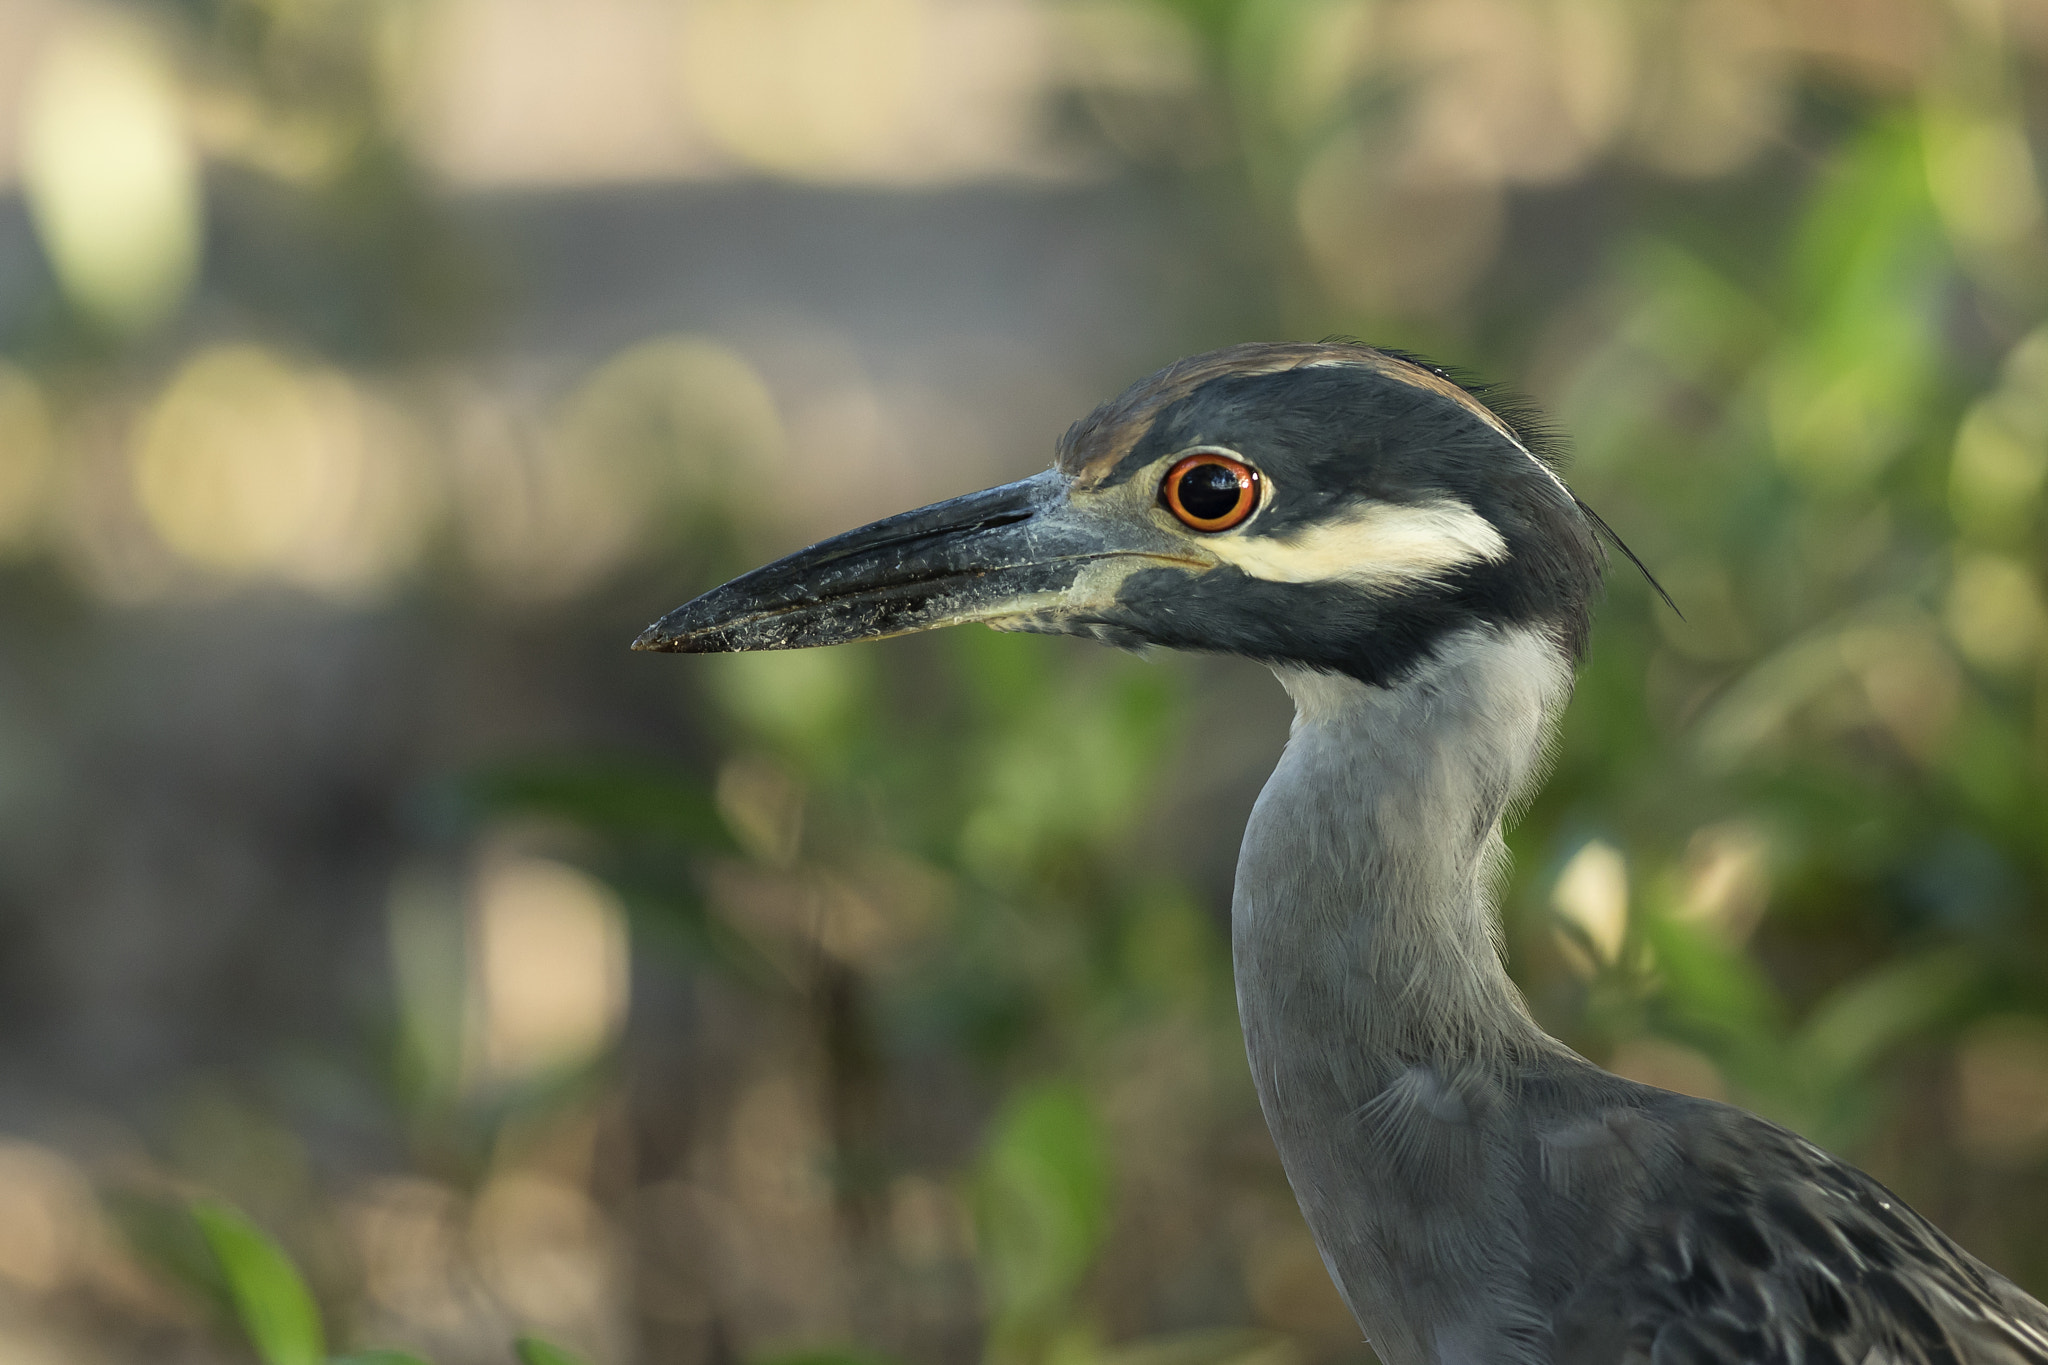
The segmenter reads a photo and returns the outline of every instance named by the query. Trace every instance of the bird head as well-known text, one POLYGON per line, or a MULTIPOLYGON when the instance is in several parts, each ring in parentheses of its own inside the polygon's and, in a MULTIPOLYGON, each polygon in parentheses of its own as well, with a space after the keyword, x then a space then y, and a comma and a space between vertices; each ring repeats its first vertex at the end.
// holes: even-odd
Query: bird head
POLYGON ((1479 625, 1537 628, 1570 657, 1582 649, 1601 569, 1600 526, 1516 428, 1438 370, 1405 357, 1348 343, 1242 345, 1189 358, 1141 381, 1073 426, 1060 441, 1054 468, 1031 478, 897 515, 825 541, 717 587, 663 617, 636 640, 635 649, 701 653, 796 648, 895 635, 976 621, 1001 629, 1083 635, 1125 647, 1153 646, 1226 653, 1388 685, 1402 678, 1452 633, 1479 625))

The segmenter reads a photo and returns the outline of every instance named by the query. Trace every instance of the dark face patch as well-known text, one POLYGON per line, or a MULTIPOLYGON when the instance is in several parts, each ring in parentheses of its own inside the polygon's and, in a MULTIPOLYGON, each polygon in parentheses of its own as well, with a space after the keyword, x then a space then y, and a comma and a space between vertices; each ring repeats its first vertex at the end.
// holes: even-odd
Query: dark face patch
POLYGON ((1200 446, 1229 450, 1259 471, 1267 487, 1257 516, 1221 536, 1265 537, 1283 546, 1375 506, 1469 509, 1500 535, 1505 554, 1466 557, 1442 573, 1381 582, 1344 578, 1279 583, 1228 565, 1195 575, 1166 569, 1135 574, 1121 587, 1115 609, 1075 624, 1111 638, 1305 664, 1384 686, 1409 672, 1447 633, 1476 624, 1543 628, 1574 655, 1583 646, 1601 567, 1593 529, 1557 478, 1474 400, 1427 371, 1366 352, 1383 363, 1313 363, 1328 349, 1360 354, 1363 348, 1236 348, 1253 352, 1235 369, 1221 352, 1155 376, 1079 423, 1063 444, 1061 465, 1076 473, 1075 497, 1161 477, 1175 454, 1200 446))

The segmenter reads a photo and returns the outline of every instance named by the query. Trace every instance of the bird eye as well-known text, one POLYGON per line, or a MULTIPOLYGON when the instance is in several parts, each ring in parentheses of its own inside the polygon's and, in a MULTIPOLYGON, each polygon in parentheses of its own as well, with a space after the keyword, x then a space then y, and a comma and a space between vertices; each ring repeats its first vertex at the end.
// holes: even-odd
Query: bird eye
POLYGON ((1174 463, 1161 485, 1161 501, 1171 513, 1190 528, 1205 532, 1224 531, 1243 522, 1258 505, 1261 478, 1255 469, 1235 459, 1215 453, 1197 453, 1174 463))

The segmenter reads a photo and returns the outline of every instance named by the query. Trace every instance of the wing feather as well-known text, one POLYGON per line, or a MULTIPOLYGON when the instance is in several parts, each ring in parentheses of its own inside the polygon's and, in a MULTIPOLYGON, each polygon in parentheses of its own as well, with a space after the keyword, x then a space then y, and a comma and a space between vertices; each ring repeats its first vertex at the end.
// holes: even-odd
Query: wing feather
POLYGON ((1786 1130, 1730 1107, 1632 1086, 1594 1118, 1572 1117, 1540 1130, 1531 1165, 1542 1173, 1530 1212, 1537 1243, 1593 1248, 1558 1280, 1552 1313, 1559 1365, 2048 1365, 2048 1309, 1969 1255, 1875 1180, 1786 1130))

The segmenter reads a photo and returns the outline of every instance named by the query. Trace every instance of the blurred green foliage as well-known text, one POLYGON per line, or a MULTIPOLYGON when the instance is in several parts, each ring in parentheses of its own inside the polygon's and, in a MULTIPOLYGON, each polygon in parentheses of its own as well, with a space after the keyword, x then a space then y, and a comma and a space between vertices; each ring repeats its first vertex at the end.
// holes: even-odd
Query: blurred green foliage
POLYGON ((580 1365, 579 1359, 570 1353, 534 1337, 522 1337, 516 1344, 516 1353, 522 1365, 580 1365))
MULTIPOLYGON (((240 1324, 265 1365, 329 1365, 320 1313, 296 1267, 276 1243, 232 1206, 218 1200, 201 1200, 190 1209, 216 1259, 229 1288, 240 1324)), ((520 1365, 582 1365, 578 1357, 537 1337, 523 1336, 513 1344, 520 1365)), ((374 1349, 333 1358, 330 1365, 426 1365, 419 1357, 403 1351, 374 1349)))
POLYGON ((235 1209, 216 1200, 198 1203, 191 1210, 224 1274, 242 1325, 266 1365, 320 1365, 327 1357, 319 1312, 297 1271, 278 1247, 235 1209))
MULTIPOLYGON (((998 1359, 1020 1354, 1020 1345, 1070 1311, 1070 1299, 1098 1250, 1106 1227, 1110 1187, 1102 1138, 1084 1097, 1071 1087, 1040 1088, 1013 1095, 996 1121, 974 1178, 974 1204, 982 1271, 991 1309, 991 1355, 998 1359)), ((1021 1353, 1028 1359, 1037 1354, 1026 1347, 1021 1353)))
MULTIPOLYGON (((125 42, 182 84, 205 163, 206 268, 164 255, 134 309, 95 304, 134 261, 52 251, 49 289, 0 323, 0 554, 24 619, 79 620, 115 640, 158 613, 390 622, 440 665, 550 679, 570 720, 512 743, 430 734, 386 825, 321 837, 400 843, 345 893, 389 949, 346 1047, 278 1040, 268 1071, 189 1077, 154 1129, 97 1166, 98 1202, 71 1190, 53 1146, 0 1150, 0 1191, 33 1190, 55 1226, 111 1218, 127 1251, 0 1252, 0 1271, 34 1290, 104 1358, 158 1359, 227 1310, 269 1365, 326 1358, 316 1294, 237 1205, 284 1232, 342 1339, 405 1342, 349 1361, 497 1360, 528 1323, 612 1361, 1212 1365, 1361 1359, 1263 1136, 1235 1033, 1224 906, 1237 822, 1284 723, 1265 679, 1212 661, 1127 658, 1068 642, 976 632, 823 652, 609 664, 641 617, 785 548, 849 496, 816 446, 891 489, 838 377, 767 381, 733 338, 637 337, 578 377, 495 398, 494 327, 526 289, 464 225, 519 188, 464 195, 425 169, 435 6, 200 0, 149 8, 125 42), (575 983, 556 1041, 511 1029, 532 978, 575 983)), ((1592 1058, 1654 1083, 1728 1096, 1856 1158, 2022 1283, 2048 1287, 2048 531, 2048 247, 2038 165, 2045 45, 2027 6, 1884 3, 1868 24, 1817 4, 1136 0, 1036 7, 1047 149, 1014 182, 1135 186, 1162 319, 1152 353, 1082 366, 1099 396, 1173 355, 1251 336, 1348 334, 1415 348, 1532 389, 1576 451, 1572 480, 1672 591, 1681 619, 1618 563, 1550 780, 1515 827, 1503 902, 1513 967, 1544 1023, 1592 1058)), ((950 213, 949 190, 853 161, 806 187, 837 219, 869 193, 950 213)), ((687 5, 740 60, 751 15, 823 10, 687 5)), ((733 135, 718 165, 772 178, 804 162, 733 135)), ((466 674, 450 732, 512 703, 466 674)), ((73 187, 25 180, 46 237, 73 187)), ((926 11, 874 0, 867 29, 887 36, 926 11)), ((760 50, 797 53, 806 30, 755 33, 760 50)), ((1055 365, 1001 351, 1025 389, 1055 365)), ((346 769, 336 809, 385 777, 346 769)), ((1030 458, 1074 412, 1045 412, 1030 458)), ((396 689, 430 709, 426 669, 396 689)), ((922 265, 884 283, 915 300, 922 265)), ((524 1337, 527 1365, 567 1357, 524 1337)), ((738 203, 760 186, 702 181, 738 203)))

